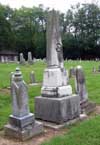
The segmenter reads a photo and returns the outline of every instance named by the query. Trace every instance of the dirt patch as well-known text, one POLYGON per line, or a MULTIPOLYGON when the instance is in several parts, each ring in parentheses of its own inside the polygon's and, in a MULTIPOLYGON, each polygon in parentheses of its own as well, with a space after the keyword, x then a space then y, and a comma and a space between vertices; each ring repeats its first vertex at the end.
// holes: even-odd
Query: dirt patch
POLYGON ((34 145, 32 144, 37 145, 39 145, 43 142, 48 140, 55 136, 59 135, 63 135, 66 131, 67 132, 68 129, 55 130, 46 128, 44 132, 43 134, 42 132, 42 134, 31 139, 27 141, 23 142, 18 141, 18 140, 6 138, 4 135, 4 133, 2 130, 0 133, 0 145, 34 145))

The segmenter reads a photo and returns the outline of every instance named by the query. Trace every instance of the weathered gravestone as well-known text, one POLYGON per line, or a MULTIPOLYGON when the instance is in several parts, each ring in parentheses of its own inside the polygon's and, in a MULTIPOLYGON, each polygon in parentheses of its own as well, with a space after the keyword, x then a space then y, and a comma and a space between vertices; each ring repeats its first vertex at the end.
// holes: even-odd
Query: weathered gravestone
POLYGON ((95 73, 97 72, 95 67, 93 67, 92 72, 95 73))
POLYGON ((14 62, 18 62, 18 57, 16 56, 14 56, 14 62))
POLYGON ((14 138, 12 137, 19 139, 23 141, 32 137, 42 132, 43 131, 43 127, 41 123, 36 121, 35 122, 34 114, 30 113, 28 102, 28 93, 26 84, 23 80, 22 75, 19 69, 20 68, 16 68, 16 72, 13 75, 13 79, 11 81, 11 88, 12 104, 12 115, 10 115, 9 120, 9 125, 8 123, 5 127, 5 135, 10 136, 8 137, 14 138))
POLYGON ((4 57, 5 56, 1 56, 1 62, 4 63, 5 62, 4 57))
POLYGON ((100 64, 98 67, 98 72, 100 72, 100 64))
POLYGON ((88 100, 88 94, 86 88, 85 76, 83 70, 82 66, 77 66, 76 69, 76 80, 75 87, 76 85, 75 89, 76 87, 76 93, 79 94, 80 98, 80 102, 83 102, 88 100))
POLYGON ((31 52, 28 52, 28 62, 31 66, 33 63, 32 56, 31 52))
POLYGON ((64 67, 63 56, 62 44, 61 39, 59 23, 59 13, 54 10, 52 10, 49 14, 48 18, 47 27, 47 67, 44 72, 43 83, 41 90, 41 96, 35 98, 35 114, 37 119, 46 120, 44 121, 53 122, 59 124, 66 122, 75 118, 79 117, 80 113, 79 95, 73 95, 72 92, 72 87, 69 85, 68 84, 66 80, 67 80, 66 71, 64 67))
POLYGON ((84 112, 89 113, 93 111, 95 107, 95 104, 91 102, 88 101, 88 95, 86 87, 86 84, 84 72, 82 66, 77 66, 76 69, 75 81, 75 85, 76 93, 79 95, 80 99, 81 112, 84 112))
POLYGON ((19 63, 23 65, 25 64, 25 60, 23 54, 24 53, 20 53, 20 62, 19 63))
POLYGON ((32 84, 36 83, 35 78, 35 74, 33 70, 30 74, 30 83, 32 84))
POLYGON ((8 61, 8 57, 6 55, 5 59, 5 63, 6 63, 10 62, 8 61))

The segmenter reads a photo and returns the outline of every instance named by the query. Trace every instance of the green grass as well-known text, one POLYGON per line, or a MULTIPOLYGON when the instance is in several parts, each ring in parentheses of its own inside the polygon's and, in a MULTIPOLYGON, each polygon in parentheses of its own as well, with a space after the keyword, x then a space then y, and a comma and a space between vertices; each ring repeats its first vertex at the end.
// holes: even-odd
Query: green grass
POLYGON ((5 125, 8 119, 8 117, 11 112, 11 99, 10 95, 7 94, 7 95, 3 93, 0 93, 0 117, 1 115, 0 120, 0 130, 3 126, 4 125, 5 125))
POLYGON ((42 144, 43 145, 100 145, 100 116, 96 117, 90 120, 82 122, 76 126, 72 127, 68 132, 63 135, 55 137, 51 140, 42 144))
POLYGON ((10 63, 8 64, 2 64, 1 62, 0 67, 0 88, 7 88, 5 87, 9 86, 10 78, 10 73, 15 71, 16 66, 17 67, 21 67, 20 68, 23 74, 24 79, 28 84, 29 82, 29 75, 31 71, 34 71, 35 73, 35 75, 37 82, 41 82, 43 77, 42 73, 43 75, 43 72, 45 65, 42 61, 41 63, 38 62, 32 65, 28 65, 28 64, 24 66, 17 64, 10 63))
MULTIPOLYGON (((12 111, 11 104, 11 99, 10 90, 6 89, 9 87, 10 83, 10 72, 14 72, 16 67, 20 67, 21 70, 23 74, 23 77, 27 84, 30 82, 29 77, 30 72, 33 71, 35 72, 35 75, 37 82, 42 82, 43 78, 43 73, 44 69, 46 66, 46 64, 42 62, 36 62, 36 63, 30 66, 31 65, 20 66, 22 65, 10 63, 8 64, 0 64, 0 129, 7 123, 9 115, 11 114, 11 109, 12 111)), ((76 125, 77 126, 72 126, 69 130, 69 132, 64 135, 56 137, 49 142, 42 144, 45 145, 100 145, 100 116, 97 117, 92 119, 88 121, 85 121, 76 125)), ((99 62, 89 61, 82 61, 81 63, 78 61, 67 61, 69 62, 65 62, 65 66, 68 71, 70 67, 73 66, 81 65, 83 66, 86 78, 86 84, 88 92, 89 98, 91 100, 98 104, 100 104, 100 73, 94 74, 92 72, 92 68, 95 66, 98 70, 98 67, 100 64, 99 62)), ((34 112, 34 98, 35 96, 39 96, 41 91, 41 85, 37 85, 39 86, 28 86, 29 98, 29 103, 31 112, 34 112)), ((70 81, 73 87, 73 93, 74 91, 74 79, 73 77, 70 81)))

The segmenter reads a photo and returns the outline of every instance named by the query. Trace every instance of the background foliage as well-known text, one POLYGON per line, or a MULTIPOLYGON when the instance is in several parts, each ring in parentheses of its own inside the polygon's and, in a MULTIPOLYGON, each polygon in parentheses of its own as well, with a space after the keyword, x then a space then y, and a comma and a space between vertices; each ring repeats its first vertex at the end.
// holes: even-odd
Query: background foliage
MULTIPOLYGON (((43 58, 45 57, 46 45, 46 20, 47 14, 49 11, 49 9, 45 9, 40 5, 39 7, 27 8, 23 7, 19 9, 12 9, 8 6, 4 6, 0 4, 0 50, 15 50, 19 52, 23 52, 26 58, 27 59, 26 55, 28 51, 31 51, 34 57, 39 58, 43 58)), ((70 8, 66 13, 61 13, 60 11, 60 17, 62 36, 63 45, 64 53, 64 58, 73 58, 71 59, 81 58, 85 59, 90 58, 100 57, 100 9, 98 5, 94 4, 78 4, 75 6, 70 8)))

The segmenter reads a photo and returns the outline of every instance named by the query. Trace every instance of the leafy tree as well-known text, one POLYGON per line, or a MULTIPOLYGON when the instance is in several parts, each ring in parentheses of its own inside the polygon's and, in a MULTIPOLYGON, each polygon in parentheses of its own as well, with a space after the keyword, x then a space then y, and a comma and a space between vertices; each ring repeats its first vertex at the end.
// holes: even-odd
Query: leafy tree
POLYGON ((12 11, 8 6, 4 6, 0 5, 0 50, 13 49, 14 49, 15 45, 15 39, 14 34, 12 30, 11 26, 9 22, 9 18, 11 17, 12 11))

